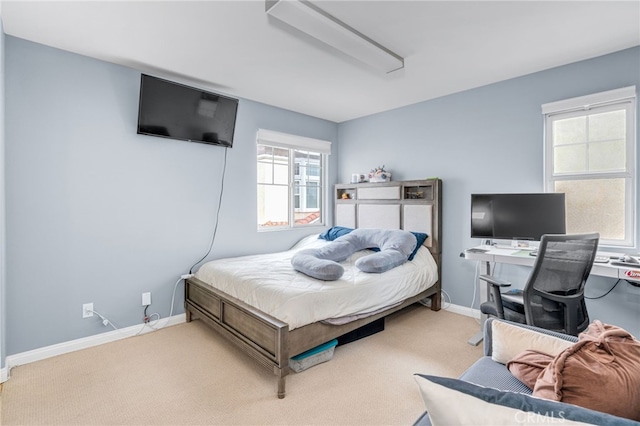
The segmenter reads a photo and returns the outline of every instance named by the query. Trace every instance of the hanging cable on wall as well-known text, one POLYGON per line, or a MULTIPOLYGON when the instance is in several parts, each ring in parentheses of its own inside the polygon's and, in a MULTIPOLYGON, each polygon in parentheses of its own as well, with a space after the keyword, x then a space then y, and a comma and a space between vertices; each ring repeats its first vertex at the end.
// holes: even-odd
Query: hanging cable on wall
POLYGON ((224 190, 225 177, 226 173, 227 157, 228 148, 225 148, 223 167, 219 197, 217 211, 216 210, 215 223, 211 239, 207 250, 205 254, 191 266, 189 270, 189 274, 192 274, 195 267, 201 262, 210 254, 216 237, 218 226, 219 221, 219 217, 222 201, 224 190))

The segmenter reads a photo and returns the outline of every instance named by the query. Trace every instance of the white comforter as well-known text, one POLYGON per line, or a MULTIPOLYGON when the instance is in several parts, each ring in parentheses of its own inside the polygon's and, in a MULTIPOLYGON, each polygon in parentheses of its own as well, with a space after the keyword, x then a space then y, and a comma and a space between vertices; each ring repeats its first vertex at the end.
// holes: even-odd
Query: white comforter
POLYGON ((342 263, 346 273, 337 281, 323 281, 312 278, 294 270, 291 264, 291 257, 300 249, 319 247, 329 243, 312 235, 303 239, 290 250, 277 253, 221 259, 206 263, 194 274, 197 278, 230 295, 239 299, 288 324, 291 330, 314 322, 358 314, 369 313, 402 301, 425 290, 438 281, 437 268, 435 261, 427 248, 421 246, 412 261, 380 274, 362 272, 353 265, 359 257, 373 253, 368 250, 358 251, 342 263))

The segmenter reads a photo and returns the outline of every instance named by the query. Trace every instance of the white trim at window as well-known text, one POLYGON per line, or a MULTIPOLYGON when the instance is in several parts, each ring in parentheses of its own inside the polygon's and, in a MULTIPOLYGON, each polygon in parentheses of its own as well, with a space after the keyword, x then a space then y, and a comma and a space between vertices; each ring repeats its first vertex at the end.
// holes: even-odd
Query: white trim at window
POLYGON ((607 104, 621 102, 627 100, 635 100, 636 96, 636 89, 634 85, 627 87, 574 98, 548 103, 542 105, 542 113, 546 115, 569 112, 575 110, 588 110, 594 107, 603 106, 607 104))
POLYGON ((267 130, 259 129, 257 135, 257 226, 259 231, 270 231, 324 225, 327 218, 328 156, 331 152, 331 142, 267 130))
POLYGON ((257 143, 260 144, 284 148, 291 149, 296 149, 316 152, 327 155, 331 155, 331 142, 322 140, 299 136, 287 134, 269 130, 259 129, 257 136, 257 143))
POLYGON ((635 86, 623 88, 541 105, 545 121, 544 170, 546 191, 553 192, 560 188, 568 189, 567 210, 567 232, 601 232, 600 244, 615 247, 636 247, 636 220, 635 216, 637 171, 636 166, 636 127, 637 107, 635 86), (609 120, 606 126, 591 127, 598 120, 609 120), (614 218, 608 223, 606 217, 614 218), (571 126, 575 126, 575 133, 571 130, 571 126), (611 197, 615 192, 618 197, 611 197))

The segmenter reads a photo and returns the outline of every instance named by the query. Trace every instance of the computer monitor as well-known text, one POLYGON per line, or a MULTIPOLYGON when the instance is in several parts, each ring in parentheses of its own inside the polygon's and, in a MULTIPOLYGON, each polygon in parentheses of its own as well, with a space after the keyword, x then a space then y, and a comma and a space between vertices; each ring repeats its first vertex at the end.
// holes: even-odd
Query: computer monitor
POLYGON ((508 193, 506 194, 471 194, 471 238, 539 241, 543 234, 566 234, 565 207, 565 193, 508 193))

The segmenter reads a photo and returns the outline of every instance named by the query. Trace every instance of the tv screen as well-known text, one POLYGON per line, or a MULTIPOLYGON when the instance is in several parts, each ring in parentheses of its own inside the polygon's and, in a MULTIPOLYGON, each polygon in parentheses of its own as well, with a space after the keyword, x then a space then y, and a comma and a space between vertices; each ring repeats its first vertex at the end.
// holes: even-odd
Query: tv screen
POLYGON ((565 211, 565 195, 561 193, 524 193, 520 194, 471 194, 471 238, 522 240, 528 240, 539 241, 543 234, 566 234, 565 211))
POLYGON ((201 90, 147 75, 142 74, 141 78, 138 123, 137 133, 149 135, 228 147, 232 147, 238 103, 237 99, 201 90))

